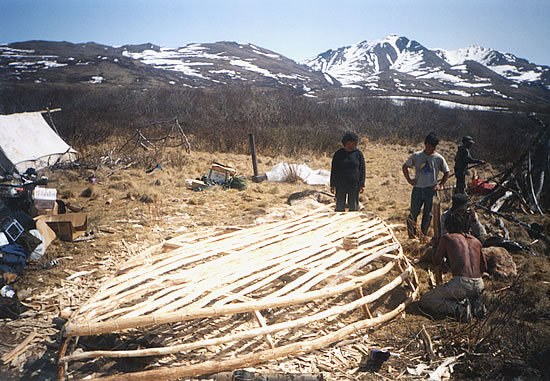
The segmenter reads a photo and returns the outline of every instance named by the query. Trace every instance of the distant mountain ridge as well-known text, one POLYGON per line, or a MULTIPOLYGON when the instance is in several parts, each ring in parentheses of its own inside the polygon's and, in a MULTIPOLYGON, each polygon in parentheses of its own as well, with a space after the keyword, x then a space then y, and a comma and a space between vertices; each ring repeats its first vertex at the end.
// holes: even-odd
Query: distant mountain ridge
POLYGON ((302 62, 315 70, 329 74, 338 80, 345 86, 367 89, 383 93, 389 91, 389 86, 380 84, 387 78, 393 79, 396 88, 403 93, 430 95, 439 94, 460 94, 465 97, 478 96, 495 96, 503 98, 513 98, 519 88, 528 86, 539 89, 543 93, 550 90, 550 67, 534 64, 510 54, 501 53, 495 50, 474 46, 453 51, 440 49, 431 50, 413 40, 395 35, 391 35, 382 40, 364 41, 356 44, 327 51, 302 62), (447 89, 433 89, 442 86, 447 89))
POLYGON ((131 86, 144 89, 153 86, 204 88, 223 86, 235 87, 250 86, 269 88, 286 87, 306 96, 342 96, 347 92, 375 96, 434 98, 477 104, 493 104, 508 103, 550 105, 550 67, 536 64, 510 54, 476 46, 456 50, 428 49, 418 42, 402 36, 391 35, 381 40, 368 40, 349 46, 332 49, 299 63, 267 49, 251 44, 242 44, 234 42, 194 43, 178 48, 166 48, 150 43, 112 47, 91 42, 78 44, 65 42, 31 41, 0 45, 0 84, 5 87, 15 83, 58 84, 77 86, 131 86))

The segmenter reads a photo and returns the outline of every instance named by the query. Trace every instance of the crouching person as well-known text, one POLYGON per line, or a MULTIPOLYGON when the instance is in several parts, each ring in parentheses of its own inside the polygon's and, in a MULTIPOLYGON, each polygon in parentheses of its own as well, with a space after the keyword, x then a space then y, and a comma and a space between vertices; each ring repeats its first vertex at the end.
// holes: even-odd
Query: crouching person
POLYGON ((432 313, 450 315, 462 322, 470 322, 473 315, 481 319, 485 314, 485 307, 480 296, 484 289, 482 274, 487 271, 487 263, 481 249, 482 245, 478 239, 471 235, 466 233, 467 225, 464 215, 453 213, 445 219, 445 227, 448 233, 442 236, 437 249, 432 259, 435 269, 435 274, 437 286, 423 295, 420 301, 420 307, 432 313), (443 284, 441 270, 441 266, 445 258, 453 276, 451 280, 443 284))

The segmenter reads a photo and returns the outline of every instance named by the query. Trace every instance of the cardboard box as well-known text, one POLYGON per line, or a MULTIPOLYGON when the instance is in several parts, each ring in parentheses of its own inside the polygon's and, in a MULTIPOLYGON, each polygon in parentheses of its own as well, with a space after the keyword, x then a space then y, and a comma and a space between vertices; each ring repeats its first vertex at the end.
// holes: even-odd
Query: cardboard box
POLYGON ((36 224, 36 228, 41 234, 44 238, 44 242, 45 248, 46 250, 50 244, 56 237, 56 233, 49 227, 45 221, 39 217, 37 217, 36 219, 35 217, 36 224))
POLYGON ((206 183, 200 180, 191 180, 190 183, 190 187, 192 188, 199 187, 203 186, 203 187, 207 185, 206 183))
POLYGON ((47 209, 37 209, 33 204, 29 209, 29 213, 33 218, 42 215, 57 215, 58 213, 58 205, 56 201, 53 208, 47 209))
POLYGON ((87 228, 87 214, 83 213, 67 213, 69 214, 48 215, 44 215, 37 217, 37 220, 42 220, 52 229, 61 240, 66 241, 71 241, 86 232, 87 228))
POLYGON ((34 205, 37 209, 53 209, 56 202, 57 190, 54 188, 45 188, 37 186, 33 191, 33 195, 34 205))
POLYGON ((228 182, 230 178, 236 174, 236 170, 234 168, 218 163, 213 163, 210 168, 208 174, 207 178, 211 180, 216 183, 223 184, 228 182))
POLYGON ((227 172, 222 172, 215 170, 211 168, 209 170, 207 178, 215 183, 219 184, 223 184, 228 182, 231 175, 227 172))
POLYGON ((214 162, 211 166, 211 170, 212 169, 219 172, 226 172, 233 176, 236 174, 236 170, 233 168, 229 166, 224 165, 219 163, 214 162))

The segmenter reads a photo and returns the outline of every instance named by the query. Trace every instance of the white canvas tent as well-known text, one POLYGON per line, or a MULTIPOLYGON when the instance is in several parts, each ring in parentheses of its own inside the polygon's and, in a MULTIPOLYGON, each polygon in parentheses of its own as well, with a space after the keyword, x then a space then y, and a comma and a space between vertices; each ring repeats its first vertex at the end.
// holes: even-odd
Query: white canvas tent
POLYGON ((41 112, 29 112, 9 115, 0 115, 0 175, 17 172, 22 173, 29 167, 40 169, 53 165, 57 163, 75 161, 77 152, 64 142, 47 123, 43 117, 41 112))

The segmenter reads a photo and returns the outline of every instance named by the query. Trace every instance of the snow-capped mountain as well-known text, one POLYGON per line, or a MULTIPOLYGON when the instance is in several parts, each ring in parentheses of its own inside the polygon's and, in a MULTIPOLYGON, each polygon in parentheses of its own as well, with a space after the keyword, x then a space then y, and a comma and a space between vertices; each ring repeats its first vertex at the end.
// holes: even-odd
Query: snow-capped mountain
POLYGON ((503 99, 517 99, 526 103, 527 99, 518 99, 518 90, 528 88, 547 99, 550 88, 550 67, 533 64, 524 59, 490 49, 474 46, 453 51, 440 49, 430 50, 416 41, 395 35, 391 35, 381 40, 365 41, 349 46, 329 50, 302 62, 313 69, 330 75, 342 83, 344 87, 363 89, 382 94, 395 94, 421 96, 497 97, 503 99))
POLYGON ((115 84, 121 79, 119 71, 114 69, 113 65, 121 67, 134 74, 136 83, 148 80, 142 76, 153 77, 167 85, 180 85, 188 87, 237 86, 265 86, 270 87, 289 86, 301 91, 331 87, 338 83, 327 81, 324 75, 278 54, 251 44, 241 44, 234 42, 223 42, 198 44, 191 44, 178 48, 164 48, 153 44, 129 45, 113 47, 92 43, 76 44, 41 41, 31 41, 0 46, 0 78, 5 77, 20 81, 30 80, 39 83, 55 80, 55 73, 72 73, 69 80, 82 83, 103 84, 115 84))
POLYGON ((417 42, 393 35, 383 40, 365 41, 349 46, 327 51, 302 63, 315 70, 330 74, 345 85, 368 81, 375 75, 391 70, 404 73, 426 73, 433 67, 449 68, 449 64, 439 56, 417 42))
POLYGON ((499 52, 495 50, 473 45, 468 47, 452 51, 439 49, 435 51, 440 57, 449 63, 454 66, 461 65, 470 60, 477 62, 487 67, 506 78, 518 82, 528 82, 543 81, 550 89, 550 83, 548 83, 548 79, 549 68, 545 66, 536 65, 524 59, 516 57, 512 54, 499 52))
POLYGON ((299 64, 275 52, 252 44, 231 42, 195 43, 176 48, 161 47, 150 43, 112 47, 91 42, 76 44, 66 42, 32 41, 0 45, 0 88, 28 82, 36 86, 72 86, 119 87, 145 90, 153 88, 197 88, 234 87, 286 88, 307 96, 343 97, 353 95, 429 98, 434 98, 472 104, 502 105, 511 103, 545 105, 550 104, 550 67, 535 64, 514 55, 476 46, 455 50, 429 49, 418 42, 402 36, 391 35, 381 40, 368 40, 349 46, 329 50, 299 64))

